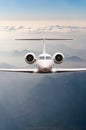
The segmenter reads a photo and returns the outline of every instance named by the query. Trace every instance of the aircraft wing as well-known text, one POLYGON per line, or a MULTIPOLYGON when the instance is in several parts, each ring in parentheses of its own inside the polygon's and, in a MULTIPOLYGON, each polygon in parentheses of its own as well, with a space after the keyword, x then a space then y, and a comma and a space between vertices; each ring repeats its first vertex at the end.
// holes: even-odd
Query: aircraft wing
MULTIPOLYGON (((53 71, 50 73, 57 73, 70 72, 78 72, 82 71, 82 72, 86 71, 86 68, 63 68, 59 69, 55 68, 51 70, 53 71)), ((37 71, 39 70, 35 69, 0 69, 0 71, 5 72, 15 72, 28 73, 41 73, 37 71)))
POLYGON ((56 73, 71 72, 77 72, 84 71, 82 72, 86 71, 86 68, 64 68, 58 69, 60 68, 56 69, 58 68, 51 70, 56 73))
POLYGON ((0 71, 7 72, 16 72, 29 73, 35 73, 39 70, 35 69, 0 69, 0 71))

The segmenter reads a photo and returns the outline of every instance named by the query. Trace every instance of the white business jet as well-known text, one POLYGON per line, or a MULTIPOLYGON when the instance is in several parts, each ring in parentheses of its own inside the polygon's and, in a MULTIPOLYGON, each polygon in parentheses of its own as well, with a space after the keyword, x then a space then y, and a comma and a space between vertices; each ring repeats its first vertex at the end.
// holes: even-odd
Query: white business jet
POLYGON ((37 58, 34 53, 29 53, 25 55, 25 59, 26 63, 31 64, 36 63, 36 68, 32 69, 13 69, 1 68, 0 71, 9 72, 16 72, 31 73, 55 73, 70 72, 85 71, 86 71, 86 68, 54 68, 54 64, 57 63, 55 64, 60 64, 62 63, 64 59, 64 55, 63 54, 58 52, 56 53, 52 56, 50 54, 46 53, 45 44, 45 40, 53 40, 51 41, 56 40, 73 40, 71 39, 55 39, 51 38, 53 39, 47 38, 41 38, 37 39, 15 39, 18 40, 36 40, 34 41, 38 40, 43 41, 43 52, 44 53, 40 54, 37 58))

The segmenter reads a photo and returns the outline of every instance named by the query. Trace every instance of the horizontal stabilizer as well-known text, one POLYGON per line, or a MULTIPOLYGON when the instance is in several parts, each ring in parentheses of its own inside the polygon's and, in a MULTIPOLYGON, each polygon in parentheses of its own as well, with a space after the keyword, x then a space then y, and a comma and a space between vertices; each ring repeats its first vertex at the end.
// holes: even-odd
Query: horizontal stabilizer
POLYGON ((58 38, 60 39, 56 38, 48 38, 42 39, 44 38, 36 38, 32 39, 14 39, 17 40, 27 40, 25 41, 30 40, 34 41, 35 39, 35 41, 38 40, 36 41, 41 40, 74 40, 72 39, 62 39, 58 38))

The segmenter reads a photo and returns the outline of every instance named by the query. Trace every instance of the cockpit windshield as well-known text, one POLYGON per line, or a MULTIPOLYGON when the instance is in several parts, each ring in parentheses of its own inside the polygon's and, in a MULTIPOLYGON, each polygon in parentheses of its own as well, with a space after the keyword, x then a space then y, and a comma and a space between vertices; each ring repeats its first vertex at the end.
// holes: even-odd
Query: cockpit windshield
POLYGON ((39 59, 42 60, 44 59, 44 56, 40 56, 39 59))
POLYGON ((50 60, 51 58, 51 56, 41 56, 37 59, 41 60, 45 60, 43 59, 50 60))
POLYGON ((49 56, 44 57, 48 60, 50 60, 52 58, 49 56))

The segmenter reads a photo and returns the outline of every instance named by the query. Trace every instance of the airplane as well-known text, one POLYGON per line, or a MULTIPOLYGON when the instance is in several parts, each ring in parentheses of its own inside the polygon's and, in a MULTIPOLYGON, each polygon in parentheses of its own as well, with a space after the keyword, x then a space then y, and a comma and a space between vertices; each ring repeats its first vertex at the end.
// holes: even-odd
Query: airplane
POLYGON ((0 71, 9 72, 15 72, 30 73, 44 73, 42 74, 47 73, 57 73, 70 72, 85 71, 86 71, 86 68, 54 68, 54 64, 57 63, 55 64, 60 64, 62 63, 64 59, 64 55, 62 53, 58 52, 56 53, 52 56, 46 52, 45 44, 45 40, 74 40, 72 39, 59 39, 55 38, 57 39, 53 38, 38 38, 36 39, 15 39, 17 40, 21 40, 25 41, 30 40, 30 41, 32 40, 39 41, 37 40, 42 41, 43 39, 43 50, 42 54, 40 54, 37 58, 36 55, 34 53, 30 52, 25 55, 25 60, 27 64, 32 64, 36 63, 36 68, 32 69, 14 69, 0 68, 0 71))

